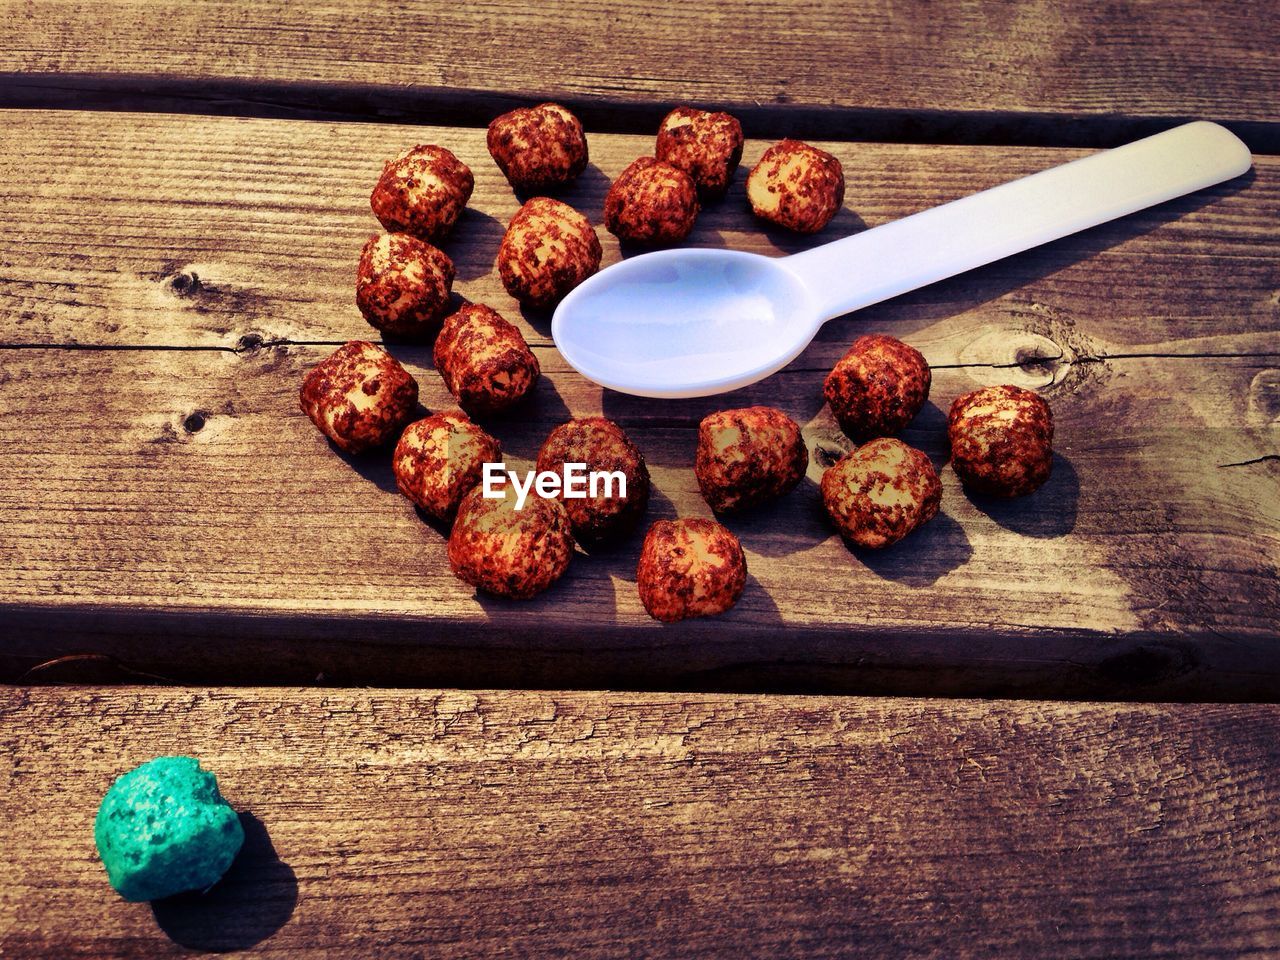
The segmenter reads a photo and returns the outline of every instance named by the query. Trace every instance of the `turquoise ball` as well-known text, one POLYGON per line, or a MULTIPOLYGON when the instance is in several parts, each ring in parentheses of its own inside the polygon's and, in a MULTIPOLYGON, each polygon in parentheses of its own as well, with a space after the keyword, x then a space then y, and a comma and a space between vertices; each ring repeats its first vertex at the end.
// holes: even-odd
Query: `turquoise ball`
POLYGON ((186 891, 208 889, 224 875, 245 841, 240 818, 219 793, 215 776, 190 757, 160 757, 139 766, 118 778, 106 793, 96 816, 94 832, 96 845, 112 886, 127 900, 137 902, 163 898, 186 891))

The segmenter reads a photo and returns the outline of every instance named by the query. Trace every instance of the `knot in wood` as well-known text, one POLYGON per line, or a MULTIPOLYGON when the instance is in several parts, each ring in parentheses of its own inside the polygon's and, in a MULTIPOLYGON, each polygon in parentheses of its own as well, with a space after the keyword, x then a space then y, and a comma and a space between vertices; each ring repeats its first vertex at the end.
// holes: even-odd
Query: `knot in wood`
POLYGON ((170 277, 169 286, 178 297, 190 297, 199 293, 202 287, 198 274, 193 271, 181 271, 170 277))
POLYGON ((1247 418, 1250 426, 1269 426, 1280 421, 1280 369, 1267 369, 1261 371, 1254 376, 1250 384, 1247 401, 1247 418))
POLYGON ((239 337, 237 341, 234 349, 237 354, 251 354, 263 347, 266 341, 264 337, 261 333, 251 331, 239 337))
POLYGON ((1075 357, 1064 344, 1043 334, 1024 329, 1012 329, 1002 327, 987 330, 959 354, 963 365, 975 368, 974 372, 981 374, 981 367, 990 367, 990 374, 979 378, 990 382, 1006 382, 1030 389, 1042 389, 1060 383, 1066 376, 1075 357))

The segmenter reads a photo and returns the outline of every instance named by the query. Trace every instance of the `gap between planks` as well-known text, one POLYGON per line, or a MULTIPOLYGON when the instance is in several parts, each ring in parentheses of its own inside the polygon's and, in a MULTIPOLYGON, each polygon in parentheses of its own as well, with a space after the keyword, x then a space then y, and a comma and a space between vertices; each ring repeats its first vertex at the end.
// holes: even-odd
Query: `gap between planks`
MULTIPOLYGON (((228 78, 187 79, 140 75, 0 73, 0 109, 124 112, 386 124, 409 124, 483 129, 493 117, 514 108, 552 99, 569 107, 592 133, 653 135, 667 112, 678 100, 568 96, 550 90, 516 95, 485 90, 364 83, 266 82, 228 78)), ((1280 122, 1239 120, 1191 114, 1164 116, 1118 113, 1093 115, 1031 111, 912 109, 802 105, 686 98, 697 106, 734 113, 754 139, 796 138, 906 144, 1086 148, 1115 147, 1199 118, 1220 121, 1259 155, 1280 155, 1280 122)))

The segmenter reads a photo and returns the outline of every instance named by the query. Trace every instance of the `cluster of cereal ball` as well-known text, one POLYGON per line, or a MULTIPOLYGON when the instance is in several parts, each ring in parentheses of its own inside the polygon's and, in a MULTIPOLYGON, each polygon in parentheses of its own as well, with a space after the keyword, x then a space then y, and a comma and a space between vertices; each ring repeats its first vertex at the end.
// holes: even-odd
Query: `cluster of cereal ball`
MULTIPOLYGON (((336 446, 352 455, 392 443, 397 488, 424 512, 451 527, 447 554, 455 575, 484 592, 526 599, 546 589, 566 571, 577 541, 590 544, 626 537, 646 510, 650 482, 643 455, 616 423, 600 417, 575 419, 554 429, 537 456, 537 470, 560 471, 567 462, 626 475, 626 496, 532 497, 521 510, 509 485, 504 498, 484 498, 481 483, 484 463, 501 461, 500 443, 472 420, 505 412, 529 393, 540 375, 539 363, 518 329, 488 305, 455 302, 453 262, 435 244, 451 232, 475 185, 471 170, 447 149, 435 145, 414 147, 387 164, 371 195, 371 209, 388 232, 371 238, 360 254, 356 304, 370 324, 387 335, 434 340, 434 364, 459 407, 410 422, 417 408, 418 383, 385 349, 367 341, 350 341, 310 371, 301 389, 301 408, 336 446)), ((928 396, 932 374, 918 350, 888 336, 861 337, 825 379, 824 393, 844 431, 861 445, 825 472, 820 486, 827 511, 842 536, 855 545, 876 549, 896 542, 937 514, 942 488, 928 456, 892 438, 916 416, 928 396)), ((487 148, 517 194, 532 195, 511 219, 498 251, 497 268, 506 291, 527 308, 549 309, 599 268, 602 249, 590 220, 567 204, 543 194, 568 184, 584 170, 589 156, 582 125, 567 108, 548 103, 503 114, 488 127, 487 148)), ((724 196, 739 164, 744 140, 739 121, 727 114, 677 107, 661 122, 654 155, 638 158, 616 178, 604 199, 604 225, 623 242, 649 246, 678 243, 689 235, 702 204, 724 196)), ((712 413, 699 426, 695 471, 702 494, 717 516, 751 508, 788 494, 805 476, 809 455, 798 425, 781 410, 758 406, 712 413)), ((948 420, 954 469, 967 486, 990 495, 1015 496, 1032 491, 1048 478, 1053 419, 1039 395, 1008 386, 976 391, 956 400, 948 420)), ((663 622, 720 613, 737 603, 747 577, 741 543, 724 525, 706 519, 654 522, 644 539, 636 576, 640 598, 649 614, 663 622)), ((838 159, 810 145, 788 138, 770 147, 747 177, 747 197, 756 216, 796 232, 816 232, 827 224, 843 204, 844 176, 838 159)))

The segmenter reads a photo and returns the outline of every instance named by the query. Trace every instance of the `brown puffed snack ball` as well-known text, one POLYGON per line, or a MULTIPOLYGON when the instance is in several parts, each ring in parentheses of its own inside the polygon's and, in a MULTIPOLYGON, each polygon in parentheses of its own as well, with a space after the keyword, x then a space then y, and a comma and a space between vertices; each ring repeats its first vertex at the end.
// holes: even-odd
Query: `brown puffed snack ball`
POLYGON ((449 233, 459 218, 474 189, 474 180, 471 170, 446 148, 433 145, 418 145, 387 163, 371 195, 372 211, 388 231, 409 233, 427 241, 438 241, 449 233))
POLYGON ((695 185, 691 177, 681 169, 652 157, 641 157, 628 166, 612 184, 606 196, 604 210, 606 228, 622 240, 649 246, 670 245, 684 240, 692 230, 700 208, 695 185))
POLYGON ((1010 385, 985 387, 961 396, 953 402, 948 419, 948 428, 953 469, 967 488, 976 492, 1006 498, 1018 497, 1035 491, 1049 478, 1052 467, 1053 416, 1047 402, 1034 392, 1010 385))
POLYGON ((747 570, 745 558, 737 537, 725 527, 711 520, 691 518, 672 521, 659 520, 650 527, 643 544, 637 570, 637 584, 641 601, 648 613, 657 620, 668 622, 723 613, 737 602, 745 585, 747 570))
POLYGON ((768 406, 754 406, 709 414, 700 422, 695 463, 695 474, 703 497, 716 513, 728 513, 749 508, 779 498, 791 490, 803 479, 808 463, 808 452, 798 425, 782 411, 768 406))
POLYGON ((393 455, 393 468, 398 490, 423 510, 440 521, 448 521, 453 518, 464 495, 481 483, 484 462, 501 462, 500 443, 459 411, 442 411, 410 424, 401 435, 393 455))
POLYGON ((555 428, 544 443, 537 457, 537 470, 561 474, 566 463, 585 463, 587 473, 598 471, 623 474, 626 496, 618 496, 622 486, 616 484, 609 490, 601 483, 593 497, 589 486, 586 497, 568 497, 561 491, 560 498, 568 514, 574 535, 579 541, 598 542, 622 536, 630 532, 646 509, 650 491, 650 478, 643 455, 617 424, 603 417, 589 417, 569 421, 555 428))
POLYGON ((412 417, 417 405, 418 383, 384 348, 365 341, 350 341, 314 367, 305 377, 300 394, 300 408, 333 443, 348 453, 357 454, 390 441, 412 417))
POLYGON ((843 205, 845 185, 842 166, 836 157, 801 141, 785 139, 767 149, 747 178, 747 195, 755 216, 800 233, 814 233, 826 226, 843 205))
POLYGON ((531 107, 517 108, 494 119, 487 129, 487 149, 515 191, 523 193, 553 189, 570 182, 583 172, 588 160, 587 143, 581 123, 568 109, 556 103, 544 103, 531 107))
POLYGON ((508 293, 524 305, 538 309, 550 309, 573 289, 599 269, 602 253, 601 243, 588 219, 565 203, 545 197, 536 197, 526 202, 510 221, 499 250, 497 262, 500 277, 508 293))
POLYGON ((872 441, 846 455, 824 473, 821 488, 824 504, 831 519, 843 537, 854 544, 867 548, 882 548, 897 542, 937 514, 941 497, 941 484, 933 465, 924 453, 892 438, 881 438, 872 441))
POLYGON ((931 385, 931 370, 923 355, 913 347, 895 338, 881 335, 859 337, 824 380, 824 395, 844 432, 857 441, 896 434, 909 424, 920 411, 928 397, 931 385))
POLYGON ((672 110, 663 120, 657 136, 656 153, 657 158, 681 169, 690 175, 702 196, 709 199, 722 197, 726 193, 740 162, 744 141, 741 125, 735 117, 723 112, 709 112, 682 106, 672 110))
POLYGON ((469 414, 478 415, 498 413, 512 406, 531 390, 540 374, 540 365, 519 330, 489 306, 470 303, 446 319, 434 347, 434 362, 448 389, 469 414))
POLYGON ((450 304, 450 296, 455 270, 452 259, 435 247, 406 233, 390 233, 372 237, 362 249, 357 272, 356 299, 360 311, 371 325, 384 332, 403 337, 425 337, 435 333, 450 304))
POLYGON ((448 542, 448 555, 452 571, 462 580, 488 593, 518 599, 528 599, 543 591, 561 577, 570 564, 574 546, 568 517, 561 503, 530 494, 519 511, 515 507, 517 495, 512 484, 507 483, 499 500, 483 497, 483 486, 474 487, 461 501, 448 542))

